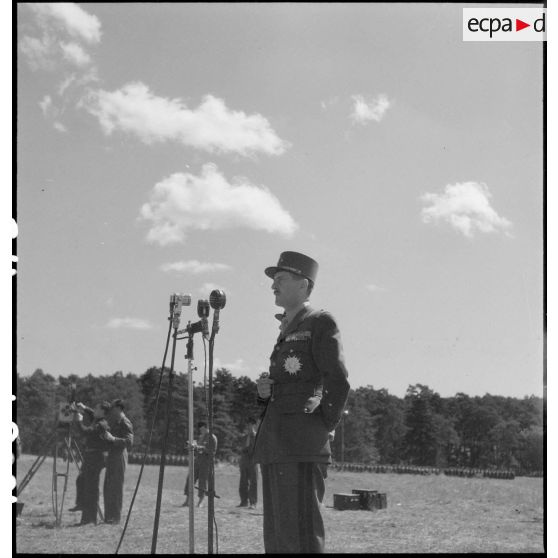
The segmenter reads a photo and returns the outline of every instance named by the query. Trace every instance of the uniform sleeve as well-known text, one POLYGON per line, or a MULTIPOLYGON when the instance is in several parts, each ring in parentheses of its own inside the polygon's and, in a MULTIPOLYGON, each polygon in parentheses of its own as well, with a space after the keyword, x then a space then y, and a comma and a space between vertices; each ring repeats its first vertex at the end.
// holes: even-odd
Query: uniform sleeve
POLYGON ((84 417, 87 416, 89 425, 82 424, 84 423, 80 421, 76 423, 80 431, 84 433, 93 432, 95 429, 94 416, 94 412, 90 407, 85 406, 83 410, 84 417))
POLYGON ((109 437, 109 429, 108 424, 106 420, 102 420, 95 424, 94 428, 96 433, 100 440, 107 442, 109 437))
POLYGON ((328 430, 334 430, 339 423, 348 397, 350 386, 347 378, 348 374, 345 365, 339 329, 333 317, 328 312, 323 312, 317 319, 317 323, 313 340, 312 351, 314 360, 322 376, 323 384, 323 391, 321 403, 322 414, 328 430))
POLYGON ((118 436, 114 436, 114 440, 113 445, 120 448, 125 448, 129 450, 132 448, 134 436, 133 435, 133 427, 131 421, 126 418, 121 422, 121 425, 119 429, 118 436))

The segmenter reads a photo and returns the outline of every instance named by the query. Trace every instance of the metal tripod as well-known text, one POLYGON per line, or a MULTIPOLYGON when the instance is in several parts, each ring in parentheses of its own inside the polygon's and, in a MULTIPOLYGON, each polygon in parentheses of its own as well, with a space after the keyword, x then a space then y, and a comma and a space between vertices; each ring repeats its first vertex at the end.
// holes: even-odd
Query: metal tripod
MULTIPOLYGON (((83 464, 83 458, 79 447, 75 439, 72 434, 72 423, 63 423, 58 425, 51 434, 44 445, 40 455, 35 460, 17 488, 17 498, 22 493, 37 472, 47 456, 53 455, 52 486, 51 494, 52 498, 52 507, 55 518, 55 526, 60 526, 69 477, 70 461, 73 461, 79 473, 83 464), (59 472, 58 465, 58 458, 62 457, 61 452, 62 447, 66 453, 66 466, 62 468, 62 472, 59 472), (63 479, 61 495, 59 497, 59 480, 63 479)), ((99 506, 98 505, 98 513, 103 522, 104 518, 99 506)))

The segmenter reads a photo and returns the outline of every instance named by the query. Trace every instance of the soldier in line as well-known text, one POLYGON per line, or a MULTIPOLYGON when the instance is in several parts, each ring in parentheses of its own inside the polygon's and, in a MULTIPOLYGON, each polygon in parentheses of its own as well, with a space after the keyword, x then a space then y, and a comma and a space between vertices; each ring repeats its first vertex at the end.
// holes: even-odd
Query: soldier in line
POLYGON ((107 457, 103 493, 104 497, 105 523, 118 524, 121 518, 124 479, 127 462, 127 454, 133 444, 133 425, 124 413, 124 403, 120 398, 113 401, 109 418, 109 425, 110 431, 114 438, 109 448, 107 457))
POLYGON ((254 461, 253 452, 256 433, 256 421, 253 417, 249 417, 241 441, 241 455, 239 464, 240 470, 239 492, 241 503, 236 507, 248 507, 253 510, 257 503, 257 465, 254 461))
MULTIPOLYGON (((208 488, 209 468, 211 466, 212 456, 214 456, 217 448, 217 437, 214 435, 210 438, 206 422, 200 421, 198 424, 200 434, 197 440, 193 442, 195 457, 193 465, 194 469, 194 483, 198 480, 198 500, 197 507, 201 506, 208 488)), ((188 471, 184 492, 186 499, 182 506, 189 506, 189 473, 188 471)))
POLYGON ((99 499, 99 479, 101 471, 105 464, 104 452, 108 450, 110 443, 114 441, 114 437, 110 434, 106 416, 111 408, 111 404, 105 401, 96 405, 94 409, 90 409, 81 403, 77 403, 75 418, 80 429, 85 435, 85 447, 83 455, 84 460, 81 471, 82 476, 80 501, 82 514, 81 521, 76 525, 97 524, 97 511, 99 499), (83 417, 85 413, 91 421, 89 425, 83 425, 83 417))
POLYGON ((350 387, 344 362, 339 330, 331 314, 322 310, 313 310, 308 303, 317 275, 318 263, 306 255, 295 252, 282 252, 276 266, 265 268, 265 274, 273 280, 272 287, 276 304, 286 311, 277 317, 281 320, 280 333, 270 358, 269 376, 258 379, 257 386, 259 400, 265 407, 255 441, 255 461, 261 464, 264 520, 264 545, 266 553, 324 553, 325 531, 320 508, 324 497, 327 465, 331 463, 330 434, 340 422, 350 387))

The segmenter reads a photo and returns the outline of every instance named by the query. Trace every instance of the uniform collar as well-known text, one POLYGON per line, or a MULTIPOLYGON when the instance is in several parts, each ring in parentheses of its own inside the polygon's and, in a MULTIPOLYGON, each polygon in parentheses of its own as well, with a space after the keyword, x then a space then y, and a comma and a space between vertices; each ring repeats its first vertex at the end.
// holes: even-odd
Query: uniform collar
POLYGON ((304 306, 287 325, 286 320, 286 316, 284 313, 281 317, 282 320, 280 337, 284 337, 296 329, 301 322, 312 312, 312 310, 309 304, 306 302, 304 306))

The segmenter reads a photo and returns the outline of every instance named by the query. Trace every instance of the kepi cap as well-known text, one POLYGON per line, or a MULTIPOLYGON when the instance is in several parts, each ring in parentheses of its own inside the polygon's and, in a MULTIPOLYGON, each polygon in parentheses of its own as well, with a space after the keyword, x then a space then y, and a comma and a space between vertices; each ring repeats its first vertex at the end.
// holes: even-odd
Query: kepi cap
POLYGON ((276 266, 269 267, 265 269, 265 274, 269 277, 273 279, 275 274, 279 271, 288 271, 304 277, 310 280, 314 283, 315 282, 318 270, 318 263, 311 258, 301 253, 289 251, 286 251, 281 253, 279 260, 276 266))

